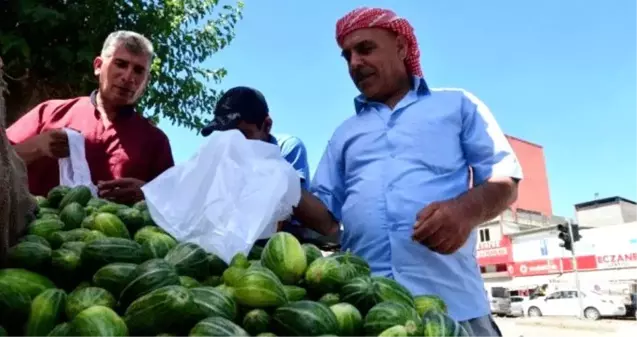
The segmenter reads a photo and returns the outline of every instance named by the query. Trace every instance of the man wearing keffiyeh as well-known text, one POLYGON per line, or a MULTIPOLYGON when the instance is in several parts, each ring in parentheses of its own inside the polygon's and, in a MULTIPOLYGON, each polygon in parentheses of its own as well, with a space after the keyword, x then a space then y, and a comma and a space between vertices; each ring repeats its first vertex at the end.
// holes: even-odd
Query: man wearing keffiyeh
POLYGON ((461 89, 430 89, 423 77, 419 60, 420 52, 413 28, 408 21, 389 10, 377 8, 359 8, 342 17, 336 24, 336 39, 353 81, 361 93, 354 101, 356 113, 345 121, 332 135, 312 181, 311 190, 343 225, 341 240, 342 249, 348 249, 368 260, 374 274, 393 278, 405 286, 415 295, 437 295, 446 302, 450 316, 461 323, 468 333, 477 336, 501 336, 500 332, 490 315, 490 309, 476 256, 476 227, 495 218, 517 199, 517 183, 522 177, 521 169, 509 143, 486 105, 469 92, 461 89))

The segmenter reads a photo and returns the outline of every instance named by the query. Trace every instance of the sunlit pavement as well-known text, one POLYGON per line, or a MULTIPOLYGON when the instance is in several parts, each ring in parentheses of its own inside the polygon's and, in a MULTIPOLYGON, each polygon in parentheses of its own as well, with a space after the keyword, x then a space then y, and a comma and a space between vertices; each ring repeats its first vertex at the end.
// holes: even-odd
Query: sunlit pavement
POLYGON ((497 323, 505 337, 521 337, 574 336, 584 337, 603 336, 633 336, 637 335, 637 322, 634 320, 616 320, 606 319, 595 321, 580 320, 575 318, 563 317, 542 317, 538 318, 495 318, 497 323))

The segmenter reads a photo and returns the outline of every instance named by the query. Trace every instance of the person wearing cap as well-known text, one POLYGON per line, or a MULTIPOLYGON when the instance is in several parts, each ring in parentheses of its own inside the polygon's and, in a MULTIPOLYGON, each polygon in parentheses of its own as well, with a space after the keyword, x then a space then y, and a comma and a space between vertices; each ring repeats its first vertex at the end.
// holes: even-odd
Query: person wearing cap
MULTIPOLYGON (((205 138, 215 131, 239 130, 248 139, 259 140, 279 146, 283 158, 290 163, 297 172, 301 181, 301 186, 303 191, 301 201, 295 211, 295 217, 293 221, 280 224, 279 228, 294 235, 302 241, 306 237, 316 235, 310 231, 315 231, 323 235, 333 234, 339 228, 332 217, 327 215, 326 209, 316 198, 307 192, 309 188, 309 167, 306 148, 303 143, 298 137, 287 135, 270 133, 273 123, 266 100, 262 93, 254 88, 240 86, 229 89, 217 102, 214 112, 214 119, 200 131, 205 138), (311 212, 307 213, 303 209, 317 209, 326 210, 322 213, 311 212), (311 229, 299 224, 311 224, 311 229)), ((256 243, 262 246, 265 241, 261 240, 256 243)))
POLYGON ((476 257, 476 227, 496 217, 517 199, 517 183, 522 177, 521 168, 511 147, 487 106, 469 92, 459 89, 431 89, 421 73, 418 45, 411 24, 390 10, 378 8, 358 8, 339 19, 336 25, 336 38, 352 79, 361 94, 354 99, 355 112, 334 131, 317 168, 311 186, 314 193, 342 223, 341 246, 366 259, 374 274, 392 278, 406 287, 415 295, 437 295, 446 302, 449 314, 473 336, 502 336, 492 317, 476 257))
POLYGON ((106 38, 101 53, 93 62, 94 75, 98 78, 99 87, 89 95, 67 99, 55 99, 42 102, 23 116, 7 129, 7 135, 16 152, 27 166, 29 189, 32 194, 44 196, 59 183, 58 160, 69 156, 69 143, 64 127, 79 131, 85 139, 86 158, 93 182, 97 185, 100 197, 120 203, 131 204, 144 198, 140 187, 174 165, 170 144, 166 135, 135 109, 135 104, 140 98, 148 83, 153 55, 153 46, 149 40, 136 32, 126 31, 116 31, 106 38))

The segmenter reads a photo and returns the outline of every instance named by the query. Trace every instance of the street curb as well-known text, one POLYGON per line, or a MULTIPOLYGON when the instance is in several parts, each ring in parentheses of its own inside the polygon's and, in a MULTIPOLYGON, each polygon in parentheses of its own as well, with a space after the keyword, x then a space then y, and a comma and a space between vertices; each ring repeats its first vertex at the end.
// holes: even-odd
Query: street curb
POLYGON ((516 321, 515 324, 531 326, 558 327, 559 328, 577 330, 595 331, 604 332, 616 332, 618 327, 600 325, 598 321, 584 321, 568 322, 560 321, 544 320, 540 319, 536 320, 525 319, 525 320, 516 321))

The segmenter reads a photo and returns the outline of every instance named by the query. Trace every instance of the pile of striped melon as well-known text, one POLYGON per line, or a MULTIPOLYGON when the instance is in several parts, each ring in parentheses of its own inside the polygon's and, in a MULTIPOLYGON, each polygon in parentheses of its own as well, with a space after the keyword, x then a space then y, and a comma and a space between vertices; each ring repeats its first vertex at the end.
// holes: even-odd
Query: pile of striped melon
POLYGON ((9 250, 7 267, 0 270, 0 335, 57 336, 185 336, 316 336, 323 335, 358 336, 465 336, 467 332, 446 314, 446 305, 434 296, 412 296, 408 290, 391 279, 371 276, 369 265, 363 259, 347 252, 324 257, 316 246, 304 244, 288 233, 276 233, 263 248, 254 246, 249 255, 237 254, 228 264, 195 244, 175 241, 170 235, 154 224, 143 202, 130 207, 91 197, 86 187, 69 188, 58 187, 46 197, 36 197, 40 206, 36 220, 30 224, 24 237, 9 250))

